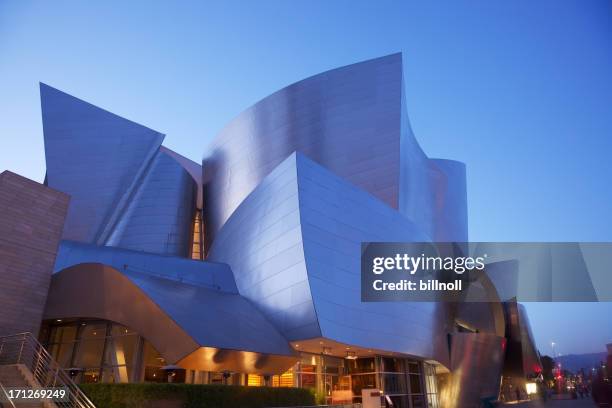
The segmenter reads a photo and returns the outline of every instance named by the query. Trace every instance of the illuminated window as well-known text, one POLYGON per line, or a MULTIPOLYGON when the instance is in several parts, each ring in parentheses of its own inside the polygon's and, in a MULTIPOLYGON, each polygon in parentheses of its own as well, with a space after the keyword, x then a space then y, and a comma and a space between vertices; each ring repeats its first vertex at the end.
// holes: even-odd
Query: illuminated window
POLYGON ((294 370, 290 369, 289 370, 282 374, 273 376, 272 381, 272 386, 275 387, 293 387, 294 385, 294 378, 293 371, 294 370))
POLYGON ((197 260, 203 260, 203 237, 202 218, 201 211, 197 210, 195 214, 193 226, 192 249, 191 254, 191 258, 197 260))
POLYGON ((263 376, 251 374, 248 374, 247 385, 250 386, 263 386, 264 384, 263 376))

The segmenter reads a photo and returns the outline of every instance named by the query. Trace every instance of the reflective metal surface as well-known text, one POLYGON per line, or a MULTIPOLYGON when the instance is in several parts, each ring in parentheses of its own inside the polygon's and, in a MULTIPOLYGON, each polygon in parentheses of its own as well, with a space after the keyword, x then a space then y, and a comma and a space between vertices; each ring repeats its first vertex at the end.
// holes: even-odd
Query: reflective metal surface
POLYGON ((41 97, 47 169, 46 185, 72 196, 63 234, 64 239, 185 257, 189 255, 191 226, 197 199, 198 186, 192 173, 197 175, 199 166, 166 149, 160 149, 164 135, 99 108, 41 83, 41 97))
POLYGON ((420 227, 431 239, 467 241, 467 216, 465 186, 465 169, 462 163, 428 159, 414 138, 406 112, 402 69, 402 55, 398 53, 331 70, 303 80, 280 90, 263 99, 242 113, 224 128, 209 148, 204 163, 205 203, 209 238, 212 239, 236 208, 267 174, 294 151, 300 152, 357 187, 369 192, 393 208, 398 209, 420 227))
POLYGON ((69 267, 83 263, 98 263, 108 265, 120 271, 127 269, 169 279, 176 280, 190 284, 229 293, 238 293, 232 272, 228 265, 220 263, 196 261, 177 257, 159 256, 138 251, 98 246, 71 241, 61 241, 59 247, 57 258, 53 272, 57 273, 69 267))
POLYGON ((217 360, 213 360, 197 369, 215 371, 222 362, 227 362, 226 370, 236 370, 240 372, 275 372, 282 367, 287 368, 297 361, 294 354, 283 337, 241 296, 208 289, 176 280, 158 277, 127 268, 121 271, 109 266, 93 263, 86 263, 73 266, 54 274, 44 319, 63 319, 81 317, 105 319, 130 327, 145 338, 170 362, 176 363, 193 353, 200 356, 202 346, 208 351, 213 350, 217 360), (264 362, 269 360, 270 368, 264 362))
POLYGON ((432 341, 438 334, 444 321, 443 305, 432 303, 362 303, 360 296, 360 245, 362 241, 384 240, 399 241, 422 241, 428 239, 417 227, 398 212, 376 198, 345 181, 301 154, 292 155, 269 174, 238 208, 219 232, 210 252, 209 260, 229 263, 234 273, 240 293, 255 303, 271 322, 291 341, 323 336, 342 343, 393 351, 445 361, 444 349, 436 350, 432 341))
POLYGON ((506 361, 504 368, 504 375, 510 377, 526 378, 525 376, 533 376, 542 372, 542 366, 540 361, 539 354, 536 348, 528 318, 524 306, 515 302, 505 302, 504 307, 506 314, 506 335, 508 342, 506 361))
POLYGON ((95 243, 100 237, 122 197, 131 189, 136 177, 142 172, 161 144, 164 135, 113 114, 41 83, 40 87, 48 186, 71 195, 71 202, 62 238, 95 243))
POLYGON ((482 398, 488 398, 497 399, 499 391, 501 374, 504 358, 505 338, 496 335, 484 333, 453 333, 451 337, 451 370, 452 374, 443 376, 439 385, 441 406, 445 408, 480 408, 482 404, 482 398))
POLYGON ((154 253, 186 257, 190 255, 191 232, 196 203, 197 187, 192 177, 177 161, 165 152, 160 151, 155 156, 149 168, 106 241, 105 245, 154 253))
POLYGON ((400 53, 336 69, 311 77, 282 89, 267 97, 242 113, 224 128, 209 148, 204 165, 208 233, 214 235, 236 208, 267 174, 294 151, 300 151, 352 183, 370 192, 391 206, 397 207, 398 193, 400 98, 402 83, 400 53))
MULTIPOLYGON (((84 317, 110 320, 132 328, 146 338, 169 361, 190 369, 264 374, 281 373, 297 361, 291 346, 317 354, 317 346, 331 341, 338 358, 347 345, 362 353, 410 356, 438 364, 438 372, 446 372, 441 394, 444 407, 469 407, 498 392, 507 336, 520 345, 522 368, 538 360, 527 320, 519 306, 504 311, 501 303, 458 305, 425 302, 361 303, 360 282, 360 243, 376 241, 421 242, 468 242, 465 166, 459 162, 428 158, 415 139, 407 115, 400 53, 321 73, 280 90, 247 109, 225 127, 211 145, 201 166, 161 146, 163 135, 41 84, 48 185, 73 196, 53 277, 45 319, 84 317), (204 209, 208 262, 187 260, 195 208, 204 209), (475 333, 458 332, 461 323, 475 333)), ((492 267, 483 288, 507 299, 517 290, 499 275, 512 266, 504 262, 492 267)))

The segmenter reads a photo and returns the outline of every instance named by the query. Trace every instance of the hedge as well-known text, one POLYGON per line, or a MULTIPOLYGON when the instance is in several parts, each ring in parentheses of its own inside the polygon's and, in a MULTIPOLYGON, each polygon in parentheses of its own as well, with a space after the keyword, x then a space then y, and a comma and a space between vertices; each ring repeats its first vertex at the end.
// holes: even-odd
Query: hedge
POLYGON ((135 408, 158 407, 165 405, 161 401, 167 401, 169 406, 176 406, 184 408, 252 408, 277 407, 306 406, 315 404, 314 395, 306 389, 281 387, 277 388, 222 385, 201 385, 160 383, 108 384, 81 384, 80 387, 98 408, 135 408))

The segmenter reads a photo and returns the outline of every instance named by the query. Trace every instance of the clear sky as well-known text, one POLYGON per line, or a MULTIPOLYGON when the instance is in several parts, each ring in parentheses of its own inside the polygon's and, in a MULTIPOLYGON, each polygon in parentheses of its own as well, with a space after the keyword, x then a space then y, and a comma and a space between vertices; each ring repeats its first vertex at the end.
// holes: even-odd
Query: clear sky
MULTIPOLYGON (((612 2, 607 0, 495 1, 322 1, 164 2, 158 1, 38 2, 0 0, 0 171, 7 168, 41 182, 45 171, 38 83, 43 82, 166 134, 165 145, 199 162, 209 141, 227 121, 257 100, 293 82, 328 69, 399 51, 403 51, 408 111, 415 134, 429 156, 459 159, 467 164, 471 240, 488 241, 612 241, 612 2)), ((549 341, 554 340, 560 353, 603 351, 605 342, 612 342, 612 304, 570 304, 562 305, 528 305, 538 344, 544 353, 550 352, 549 341)))

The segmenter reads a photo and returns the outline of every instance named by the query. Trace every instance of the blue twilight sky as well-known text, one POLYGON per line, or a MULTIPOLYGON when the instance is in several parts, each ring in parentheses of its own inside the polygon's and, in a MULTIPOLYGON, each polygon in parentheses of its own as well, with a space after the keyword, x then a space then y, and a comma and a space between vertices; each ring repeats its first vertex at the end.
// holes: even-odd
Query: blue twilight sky
MULTIPOLYGON (((399 51, 404 53, 407 105, 415 135, 428 155, 463 160, 468 166, 470 239, 497 241, 612 241, 612 163, 612 2, 607 0, 519 1, 326 1, 160 2, 0 1, 0 170, 9 169, 41 182, 44 176, 44 160, 38 82, 44 82, 123 116, 167 134, 165 145, 199 162, 207 144, 224 123, 257 100, 293 82, 328 69, 399 51)), ((558 353, 603 351, 605 342, 612 342, 612 304, 527 305, 541 352, 550 352, 550 340, 556 341, 558 353)))

